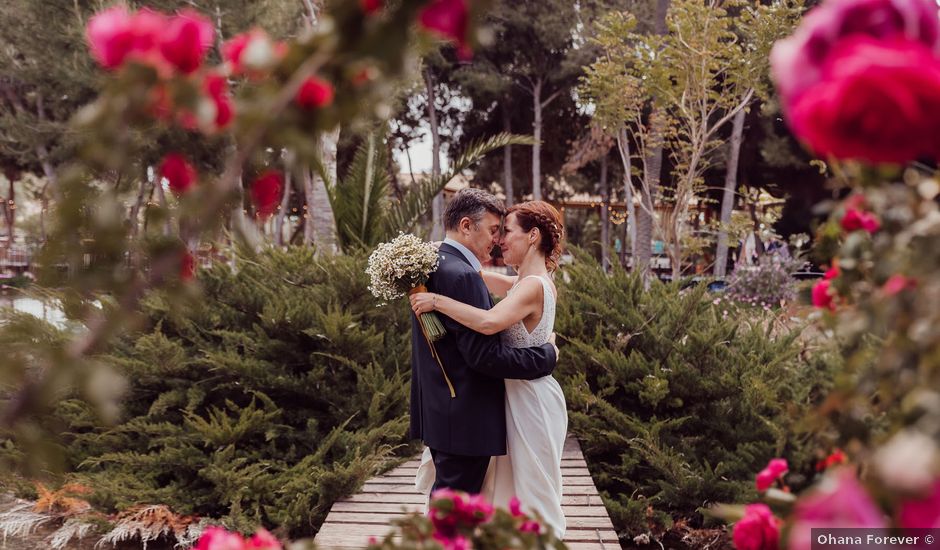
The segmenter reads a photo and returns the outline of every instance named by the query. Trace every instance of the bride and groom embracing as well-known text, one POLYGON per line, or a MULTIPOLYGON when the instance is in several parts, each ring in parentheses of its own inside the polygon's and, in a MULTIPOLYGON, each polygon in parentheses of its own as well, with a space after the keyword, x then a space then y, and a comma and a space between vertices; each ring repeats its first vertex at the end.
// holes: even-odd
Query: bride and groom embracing
POLYGON ((557 291, 552 279, 560 255, 563 226, 558 210, 541 200, 521 203, 506 210, 498 198, 477 188, 459 191, 444 211, 444 225, 447 236, 439 248, 439 265, 426 284, 428 292, 411 295, 412 308, 416 314, 437 310, 448 334, 435 343, 436 352, 457 394, 454 398, 415 315, 412 336, 411 435, 427 444, 415 484, 425 495, 442 487, 480 495, 495 505, 506 508, 513 497, 518 498, 527 514, 537 513, 561 540, 566 526, 561 506, 562 489, 561 460, 567 428, 566 400, 558 383, 552 376, 558 353, 553 332, 557 291), (482 271, 482 263, 495 245, 500 246, 504 261, 518 272, 515 277, 482 271), (494 307, 491 295, 504 298, 494 307))

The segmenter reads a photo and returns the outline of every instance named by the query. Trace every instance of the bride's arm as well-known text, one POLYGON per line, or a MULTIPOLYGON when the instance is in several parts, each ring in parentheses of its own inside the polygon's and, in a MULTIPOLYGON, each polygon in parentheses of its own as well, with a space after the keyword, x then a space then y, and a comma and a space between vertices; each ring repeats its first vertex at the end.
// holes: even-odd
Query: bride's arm
POLYGON ((488 335, 498 333, 528 316, 536 310, 536 304, 542 304, 542 284, 534 279, 521 282, 511 295, 489 310, 480 309, 445 296, 432 293, 416 293, 410 297, 413 311, 417 314, 432 311, 439 311, 463 325, 477 332, 488 335))
POLYGON ((485 283, 490 293, 498 297, 503 298, 507 295, 508 291, 516 282, 518 278, 517 276, 509 276, 484 270, 482 274, 485 283))

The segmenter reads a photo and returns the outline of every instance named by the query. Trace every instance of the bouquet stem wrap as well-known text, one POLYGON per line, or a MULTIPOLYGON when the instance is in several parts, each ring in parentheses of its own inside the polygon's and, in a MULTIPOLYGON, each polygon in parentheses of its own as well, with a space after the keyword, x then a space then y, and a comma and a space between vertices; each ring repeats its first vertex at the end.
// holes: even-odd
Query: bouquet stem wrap
MULTIPOLYGON (((431 350, 432 355, 438 363, 449 389, 452 398, 456 397, 455 390, 448 376, 434 345, 434 342, 440 339, 446 332, 440 320, 434 312, 427 312, 419 315, 418 318, 424 336, 431 350)), ((409 295, 422 292, 427 292, 426 285, 419 285, 409 291, 409 295)))

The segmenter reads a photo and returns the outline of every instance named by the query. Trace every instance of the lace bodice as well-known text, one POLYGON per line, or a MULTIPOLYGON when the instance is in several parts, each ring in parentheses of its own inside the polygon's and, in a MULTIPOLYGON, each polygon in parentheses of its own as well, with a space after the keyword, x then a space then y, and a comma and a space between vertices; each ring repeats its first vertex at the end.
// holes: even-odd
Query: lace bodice
MULTIPOLYGON (((539 279, 543 286, 543 310, 541 319, 531 333, 526 328, 522 320, 504 330, 501 334, 502 342, 510 347, 519 348, 538 346, 547 343, 554 325, 556 300, 550 283, 546 276, 531 275, 527 278, 533 277, 539 279)), ((515 289, 515 285, 507 292, 507 296, 515 289)))

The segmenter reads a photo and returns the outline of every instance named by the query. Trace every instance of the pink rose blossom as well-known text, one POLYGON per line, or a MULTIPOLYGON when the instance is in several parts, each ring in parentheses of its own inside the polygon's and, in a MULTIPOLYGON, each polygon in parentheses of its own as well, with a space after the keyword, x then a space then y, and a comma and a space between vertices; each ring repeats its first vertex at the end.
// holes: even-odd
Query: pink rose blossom
POLYGON ((208 49, 212 46, 214 39, 214 29, 210 20, 193 10, 188 9, 169 19, 168 26, 163 33, 160 48, 161 52, 166 61, 184 74, 190 74, 199 68, 208 49))
POLYGON ((788 471, 788 465, 786 460, 781 458, 776 458, 771 460, 763 470, 756 475, 756 487, 759 492, 765 491, 771 487, 775 481, 788 471))
POLYGON ((901 503, 898 515, 898 521, 901 527, 908 528, 931 528, 935 529, 940 528, 940 479, 933 486, 930 493, 922 499, 910 500, 901 503))
POLYGON ((195 550, 244 550, 244 539, 237 533, 231 533, 220 527, 213 526, 206 529, 198 541, 195 550))
POLYGON ((302 85, 297 94, 295 99, 298 105, 304 109, 314 109, 330 105, 333 101, 335 92, 332 85, 327 81, 317 77, 309 77, 302 85))
POLYGON ((231 69, 231 75, 247 74, 251 78, 258 78, 263 77, 264 71, 268 69, 282 57, 285 52, 282 44, 274 43, 262 29, 255 28, 248 32, 237 35, 222 45, 222 56, 231 69))
POLYGON ((186 192, 196 182, 197 174, 195 168, 188 162, 184 156, 178 153, 170 153, 164 157, 160 165, 159 170, 160 175, 168 180, 169 186, 172 192, 178 196, 186 192))
POLYGON ((133 50, 135 43, 135 39, 131 17, 124 6, 116 6, 92 16, 86 28, 86 38, 91 48, 92 54, 101 66, 107 69, 114 69, 122 65, 127 57, 133 50))
POLYGON ((882 287, 882 292, 887 296, 894 296, 906 289, 916 286, 916 281, 913 279, 900 274, 896 274, 889 277, 882 287))
POLYGON ((520 517, 524 515, 521 509, 521 503, 517 497, 513 496, 509 503, 509 510, 512 516, 516 517, 520 517))
POLYGON ((363 12, 368 15, 372 14, 382 9, 385 0, 360 0, 360 6, 363 12))
POLYGON ((775 43, 770 56, 772 74, 786 106, 821 79, 823 66, 835 45, 846 38, 854 36, 869 36, 883 41, 902 38, 920 43, 933 53, 940 53, 940 24, 938 24, 937 5, 933 0, 827 0, 804 16, 798 28, 791 36, 775 43))
MULTIPOLYGON (((871 163, 902 163, 924 156, 940 157, 940 139, 935 131, 940 121, 940 60, 922 43, 907 40, 879 41, 866 37, 846 39, 833 48, 821 69, 821 78, 789 103, 786 110, 788 121, 795 134, 818 155, 867 161, 871 163)), ((872 226, 878 220, 868 220, 872 226)))
POLYGON ((793 513, 793 526, 788 537, 790 550, 810 550, 812 546, 811 528, 883 528, 887 525, 884 516, 860 483, 851 469, 841 468, 828 475, 816 488, 812 494, 798 501, 793 513))
POLYGON ((732 533, 735 547, 739 550, 777 550, 779 538, 779 520, 774 517, 769 507, 763 504, 753 504, 745 506, 745 516, 735 524, 732 533))
POLYGON ((812 289, 812 302, 815 307, 823 309, 835 310, 834 297, 830 291, 830 286, 831 284, 829 280, 822 280, 815 284, 812 289))
POLYGON ((470 52, 467 37, 469 26, 469 11, 466 0, 433 0, 419 13, 419 22, 424 28, 436 33, 456 44, 461 57, 468 57, 470 52))
POLYGON ((245 550, 281 550, 282 546, 276 537, 266 530, 262 528, 257 531, 250 540, 246 542, 245 550))
POLYGON ((864 230, 870 234, 876 232, 880 227, 880 223, 876 216, 872 213, 859 210, 852 208, 846 210, 841 222, 841 227, 846 231, 850 232, 858 230, 864 230))
POLYGON ((280 200, 281 191, 283 186, 283 176, 280 172, 271 170, 265 173, 255 179, 251 186, 250 195, 259 216, 263 219, 273 214, 280 200))
POLYGON ((434 540, 438 542, 443 546, 444 550, 470 550, 471 546, 470 541, 461 535, 456 535, 452 537, 445 536, 439 533, 435 533, 433 536, 434 540))
POLYGON ((227 80, 223 76, 216 74, 208 74, 204 82, 204 87, 207 94, 215 106, 215 110, 214 124, 217 129, 223 129, 229 124, 234 116, 234 109, 232 101, 228 93, 228 85, 227 80))
POLYGON ((525 520, 519 528, 519 532, 527 532, 537 534, 541 534, 541 525, 537 521, 529 520, 525 520))

